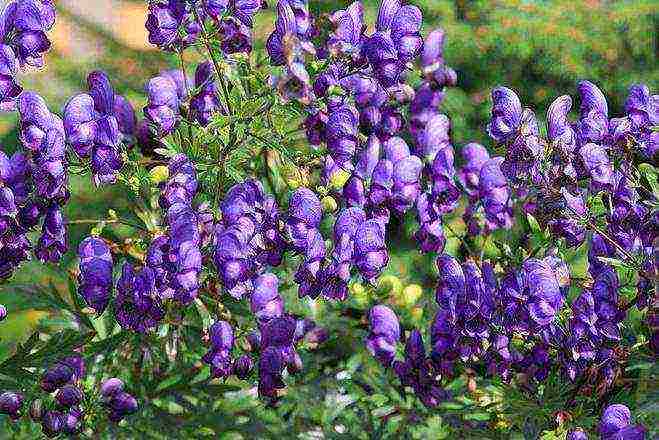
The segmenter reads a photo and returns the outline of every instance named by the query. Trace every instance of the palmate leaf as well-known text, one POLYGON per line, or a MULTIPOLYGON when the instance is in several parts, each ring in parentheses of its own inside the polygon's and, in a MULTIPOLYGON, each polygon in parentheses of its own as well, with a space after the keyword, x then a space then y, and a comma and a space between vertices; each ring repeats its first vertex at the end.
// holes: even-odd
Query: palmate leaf
POLYGON ((95 334, 91 332, 82 333, 75 330, 67 329, 56 333, 46 340, 40 340, 38 332, 34 332, 26 342, 17 345, 15 353, 0 364, 0 371, 10 377, 18 380, 21 379, 27 382, 35 382, 37 374, 27 370, 30 368, 40 368, 53 363, 65 357, 76 354, 75 349, 79 348, 91 341, 95 334))
POLYGON ((26 300, 21 302, 16 311, 32 310, 55 311, 65 310, 75 316, 78 321, 89 329, 95 329, 88 315, 81 310, 85 306, 78 294, 77 295, 75 284, 69 279, 69 292, 73 305, 64 300, 57 289, 52 282, 47 286, 18 284, 10 285, 4 287, 7 291, 15 294, 24 296, 26 300))

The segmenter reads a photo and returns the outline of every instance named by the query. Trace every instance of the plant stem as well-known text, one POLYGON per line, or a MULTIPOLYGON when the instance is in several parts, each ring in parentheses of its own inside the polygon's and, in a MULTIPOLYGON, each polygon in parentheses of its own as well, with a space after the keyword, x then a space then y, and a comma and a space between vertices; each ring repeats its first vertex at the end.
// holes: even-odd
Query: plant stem
MULTIPOLYGON (((191 99, 191 93, 190 89, 188 85, 188 76, 186 71, 185 64, 183 57, 183 49, 178 52, 181 70, 183 74, 183 78, 186 92, 187 99, 191 99)), ((188 132, 189 142, 192 147, 193 141, 193 137, 192 128, 189 121, 187 125, 188 127, 188 132)), ((190 107, 188 107, 188 112, 190 112, 190 107)))
POLYGON ((213 65, 224 96, 225 103, 225 109, 228 115, 232 115, 233 114, 229 97, 228 89, 217 60, 214 55, 206 29, 203 20, 200 19, 195 9, 193 7, 193 13, 197 22, 200 26, 203 40, 205 46, 213 65))
POLYGON ((99 223, 114 224, 121 224, 146 231, 147 229, 139 225, 120 219, 79 219, 75 220, 71 220, 66 223, 71 224, 95 224, 99 223))

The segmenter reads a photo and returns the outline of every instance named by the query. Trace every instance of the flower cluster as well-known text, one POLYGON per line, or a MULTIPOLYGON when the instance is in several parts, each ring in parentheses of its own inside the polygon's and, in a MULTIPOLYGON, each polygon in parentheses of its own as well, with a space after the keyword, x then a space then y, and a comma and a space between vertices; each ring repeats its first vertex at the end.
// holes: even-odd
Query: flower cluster
POLYGON ((253 290, 253 279, 267 267, 280 265, 286 245, 281 230, 279 209, 276 201, 272 196, 266 195, 260 182, 252 179, 231 187, 221 204, 222 222, 217 225, 214 242, 214 262, 224 286, 233 297, 240 298, 253 290))
POLYGON ((113 286, 112 269, 113 271, 113 262, 112 255, 108 246, 101 238, 92 236, 84 239, 80 244, 78 248, 78 254, 80 258, 78 281, 79 285, 78 290, 85 300, 87 304, 99 314, 103 313, 108 304, 111 297, 113 286))
POLYGON ((65 104, 64 111, 64 125, 67 141, 80 158, 90 157, 94 183, 98 185, 115 183, 119 172, 123 165, 123 161, 120 147, 123 140, 134 136, 136 127, 134 110, 126 99, 116 94, 105 72, 95 71, 88 74, 87 81, 89 92, 76 95, 65 104))
POLYGON ((33 401, 30 408, 30 415, 33 420, 41 423, 43 433, 48 437, 55 437, 61 434, 74 435, 82 432, 83 414, 81 406, 84 396, 80 383, 85 374, 85 364, 81 356, 72 356, 63 359, 46 370, 41 381, 41 389, 47 393, 55 393, 55 406, 47 405, 41 398, 33 401))
POLYGON ((0 112, 16 110, 15 100, 22 91, 16 80, 17 71, 19 66, 23 69, 27 67, 40 68, 44 66, 43 54, 50 49, 51 44, 46 34, 54 25, 56 15, 55 6, 52 0, 13 0, 6 3, 0 14, 0 112))
MULTIPOLYGON (((598 429, 601 440, 613 440, 617 439, 634 440, 642 440, 646 438, 646 429, 641 425, 632 425, 631 420, 631 412, 625 405, 619 404, 612 404, 605 408, 601 417, 598 429)), ((588 435, 580 428, 570 431, 567 435, 566 440, 588 440, 588 435)))
POLYGON ((130 394, 124 390, 124 384, 119 378, 111 378, 106 380, 101 384, 100 393, 105 403, 109 410, 109 419, 114 422, 119 422, 127 416, 136 412, 138 408, 137 400, 130 394))

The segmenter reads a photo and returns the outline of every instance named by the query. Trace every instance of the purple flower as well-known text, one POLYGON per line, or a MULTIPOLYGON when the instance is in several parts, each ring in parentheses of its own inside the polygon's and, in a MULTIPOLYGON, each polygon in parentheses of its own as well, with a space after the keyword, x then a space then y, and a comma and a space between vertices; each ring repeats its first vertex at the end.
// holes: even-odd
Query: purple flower
POLYGON ((111 378, 104 381, 101 385, 100 392, 103 397, 108 398, 124 390, 124 382, 117 378, 111 378))
POLYGON ((354 252, 354 238, 357 228, 367 219, 365 211, 358 207, 353 207, 342 210, 338 215, 334 225, 333 237, 335 245, 328 266, 324 268, 320 283, 321 283, 320 290, 325 298, 337 300, 346 300, 348 292, 348 284, 350 277, 354 252))
POLYGON ((325 244, 322 236, 318 230, 314 229, 309 231, 307 238, 307 244, 303 252, 304 260, 295 274, 295 280, 300 286, 298 290, 298 296, 301 298, 308 296, 312 298, 316 298, 320 294, 321 284, 324 280, 321 279, 322 272, 321 267, 326 254, 325 244))
POLYGON ((213 114, 221 108, 221 103, 219 99, 213 66, 209 60, 198 65, 195 75, 195 90, 199 91, 193 96, 190 102, 191 111, 195 120, 199 122, 202 126, 207 126, 210 122, 213 114))
POLYGON ((592 83, 584 80, 579 82, 577 88, 581 98, 580 115, 576 128, 581 146, 590 142, 597 143, 604 141, 608 133, 608 108, 606 99, 600 89, 592 83))
POLYGON ((145 118, 158 137, 163 137, 173 132, 178 123, 179 113, 180 99, 178 94, 179 90, 176 83, 169 76, 158 76, 149 80, 145 87, 147 98, 147 105, 143 109, 145 118))
POLYGON ((249 234, 242 230, 237 226, 231 226, 218 233, 215 242, 215 248, 214 261, 219 273, 220 278, 224 286, 233 297, 240 298, 252 289, 251 281, 257 269, 255 262, 250 256, 251 251, 249 234))
MULTIPOLYGON (((353 165, 352 161, 358 146, 358 141, 357 137, 358 131, 359 116, 357 111, 353 106, 346 104, 335 105, 337 106, 330 105, 328 109, 328 119, 326 127, 326 138, 328 151, 331 157, 333 164, 339 172, 350 173, 353 169, 353 165)), ((334 181, 335 176, 331 173, 325 176, 330 184, 334 181)))
POLYGON ((221 20, 219 32, 221 48, 224 53, 228 55, 235 53, 244 53, 249 54, 252 50, 252 36, 251 29, 239 20, 233 17, 228 17, 221 20))
POLYGON ((591 179, 591 188, 594 190, 607 189, 611 187, 613 183, 613 167, 609 159, 605 149, 601 146, 593 143, 588 143, 579 148, 579 154, 585 169, 591 179))
POLYGON ((588 436, 587 435, 582 429, 578 428, 577 429, 569 432, 568 433, 566 437, 566 440, 588 440, 588 436))
POLYGON ((166 218, 169 227, 170 245, 170 261, 174 261, 173 282, 174 298, 184 304, 190 303, 197 295, 199 287, 198 275, 201 271, 201 260, 199 228, 196 212, 189 206, 183 203, 178 203, 169 207, 166 218))
POLYGON ((370 219, 360 224, 355 232, 354 241, 354 253, 353 260, 363 278, 369 282, 373 282, 380 274, 389 261, 385 240, 385 230, 384 225, 375 219, 370 219))
POLYGON ((7 315, 8 315, 6 307, 4 305, 0 304, 0 322, 1 322, 6 319, 7 315))
POLYGON ((322 217, 322 207, 320 201, 313 191, 303 187, 296 190, 290 197, 288 214, 285 227, 293 248, 299 252, 303 252, 306 248, 308 241, 308 236, 311 231, 319 228, 322 217))
POLYGON ((550 265, 547 260, 528 259, 523 263, 522 268, 524 279, 524 286, 528 294, 527 306, 530 319, 537 325, 541 327, 549 324, 553 321, 564 302, 564 297, 553 269, 550 265))
POLYGON ((64 132, 62 122, 56 115, 50 113, 43 98, 33 92, 23 92, 18 100, 18 109, 21 120, 20 138, 25 148, 32 151, 32 178, 36 188, 36 192, 39 197, 59 203, 64 203, 69 197, 67 186, 68 178, 66 170, 67 164, 65 155, 64 132))
POLYGON ((501 165, 504 160, 502 157, 494 157, 483 164, 480 172, 479 181, 479 196, 484 208, 487 224, 487 229, 491 230, 499 228, 509 229, 512 225, 512 214, 510 194, 506 179, 501 170, 501 165))
POLYGON ((190 205, 197 191, 198 183, 194 164, 184 154, 180 153, 171 158, 168 164, 168 179, 162 186, 159 200, 159 204, 163 209, 167 209, 173 205, 179 203, 190 205))
POLYGON ((455 319, 457 311, 457 304, 458 298, 463 297, 466 291, 466 280, 462 268, 457 260, 450 255, 444 254, 438 257, 436 262, 439 274, 438 280, 438 284, 436 288, 436 300, 439 306, 455 319))
POLYGON ((449 134, 450 128, 450 121, 446 115, 435 113, 430 117, 422 128, 415 137, 415 148, 414 153, 421 158, 430 163, 432 163, 439 151, 447 147, 451 147, 449 134))
POLYGON ((16 420, 20 417, 19 413, 23 403, 24 397, 20 394, 15 392, 7 391, 0 395, 0 414, 7 414, 12 420, 16 420))
POLYGON ((244 354, 237 358, 234 362, 232 368, 233 373, 237 377, 242 380, 247 380, 250 376, 254 367, 254 363, 250 355, 244 354))
POLYGON ((16 57, 11 47, 0 42, 0 112, 6 112, 15 110, 15 99, 22 93, 22 87, 16 82, 16 75, 18 64, 16 57))
POLYGON ((418 54, 423 44, 423 40, 420 34, 420 30, 422 22, 422 15, 420 10, 415 6, 409 5, 401 6, 400 0, 384 0, 380 6, 376 26, 376 35, 380 34, 385 35, 390 38, 402 63, 412 61, 418 54))
POLYGON ((58 362, 48 369, 43 376, 40 385, 43 390, 50 393, 65 385, 75 379, 75 373, 72 367, 62 362, 58 362))
POLYGON ((394 164, 392 177, 393 183, 390 204, 393 210, 401 214, 405 212, 414 205, 420 191, 420 186, 419 181, 423 167, 421 160, 417 156, 410 155, 398 161, 392 161, 394 164))
MULTIPOLYGON (((377 32, 366 41, 364 50, 369 63, 371 65, 375 77, 382 86, 386 88, 396 85, 399 81, 401 75, 405 69, 405 63, 399 58, 399 54, 395 44, 391 37, 384 32, 377 32)), ((407 52, 405 55, 410 56, 407 52)))
POLYGON ((461 193, 455 183, 454 153, 453 148, 450 144, 446 144, 444 147, 437 151, 431 164, 429 174, 431 185, 431 193, 433 201, 437 208, 438 212, 445 214, 453 211, 456 207, 461 193))
POLYGON ((42 429, 44 434, 48 437, 56 437, 63 431, 65 423, 64 416, 62 412, 54 410, 50 410, 45 412, 42 421, 42 429))
POLYGON ((114 422, 118 422, 128 415, 135 413, 138 408, 137 400, 130 394, 124 391, 120 391, 113 394, 110 398, 107 404, 110 410, 109 419, 114 422))
POLYGON ((433 203, 431 196, 427 193, 421 193, 416 200, 417 220, 419 224, 419 230, 415 232, 415 239, 417 240, 419 248, 423 253, 434 252, 441 252, 444 248, 446 240, 443 232, 442 213, 438 208, 437 204, 433 203))
POLYGON ((258 277, 254 281, 254 290, 250 298, 251 311, 256 317, 259 322, 264 322, 283 315, 284 309, 283 301, 278 292, 278 280, 276 276, 270 273, 267 273, 258 277))
POLYGON ((286 64, 287 53, 287 40, 297 39, 309 51, 313 51, 313 46, 310 47, 309 39, 312 35, 312 27, 313 19, 309 11, 307 0, 279 0, 277 4, 277 18, 275 24, 275 29, 267 39, 266 46, 272 65, 282 65, 286 64))
POLYGON ((66 221, 61 210, 57 205, 52 205, 46 212, 40 237, 35 252, 40 261, 45 262, 57 263, 68 248, 67 244, 66 225, 66 221))
POLYGON ((113 282, 112 277, 113 259, 109 248, 103 240, 97 237, 91 236, 84 239, 80 244, 78 248, 78 255, 80 259, 80 272, 78 276, 79 291, 85 300, 87 304, 95 310, 97 314, 101 314, 107 306, 112 292, 113 282))
POLYGON ((119 95, 115 95, 113 111, 118 123, 119 130, 125 143, 128 145, 133 145, 137 131, 137 118, 132 104, 124 97, 119 95))
POLYGON ((104 72, 94 70, 87 78, 89 93, 76 95, 67 102, 64 109, 64 127, 66 134, 67 142, 72 145, 79 156, 84 158, 91 155, 91 166, 95 185, 115 183, 118 172, 124 164, 119 149, 123 137, 118 120, 122 120, 123 130, 129 130, 126 126, 125 110, 120 107, 115 106, 116 96, 108 78, 104 72))
POLYGON ((122 269, 122 274, 116 285, 117 294, 114 304, 114 311, 115 317, 122 328, 144 333, 158 325, 159 321, 163 319, 165 312, 159 302, 155 288, 155 276, 153 270, 148 267, 144 267, 138 273, 130 263, 126 262, 122 269))
POLYGON ((459 171, 458 174, 460 181, 465 190, 470 197, 478 194, 480 176, 480 172, 483 165, 490 159, 489 154, 483 146, 477 143, 470 143, 461 148, 461 155, 465 163, 459 171))
POLYGON ((277 390, 285 387, 282 378, 282 374, 285 367, 291 375, 302 368, 302 361, 295 349, 295 335, 297 324, 296 319, 289 315, 284 315, 260 323, 259 327, 261 336, 261 355, 259 363, 259 395, 270 397, 277 397, 277 390))
POLYGON ((369 351, 383 366, 390 367, 395 357, 396 345, 400 338, 400 328, 398 319, 394 312, 386 306, 382 305, 377 305, 370 310, 369 315, 369 334, 366 341, 366 346, 369 351))
POLYGON ((83 398, 83 393, 81 389, 74 385, 69 384, 64 386, 57 391, 56 399, 59 404, 65 407, 71 407, 77 405, 81 403, 83 398))
POLYGON ((355 59, 361 57, 361 49, 363 44, 365 27, 363 6, 361 1, 354 1, 344 10, 339 10, 331 13, 330 20, 334 27, 334 31, 330 33, 327 44, 330 53, 334 55, 343 54, 347 55, 355 59))
POLYGON ((216 321, 209 329, 211 348, 202 358, 203 362, 207 363, 211 368, 211 376, 217 378, 219 377, 226 378, 232 374, 232 364, 231 353, 234 343, 234 337, 233 330, 229 323, 225 321, 216 321))
POLYGON ((580 193, 573 194, 565 187, 560 189, 560 192, 556 199, 549 197, 540 196, 538 200, 538 204, 540 208, 537 214, 541 221, 545 221, 544 217, 548 218, 547 224, 552 232, 558 236, 566 239, 568 246, 575 247, 580 245, 584 241, 586 232, 585 226, 580 223, 580 219, 587 215, 588 212, 584 202, 583 197, 580 193))
POLYGON ((147 20, 145 26, 149 33, 148 38, 149 42, 164 50, 174 51, 182 49, 193 43, 197 35, 200 31, 198 23, 195 22, 191 12, 187 10, 186 5, 184 0, 150 0, 147 20), (182 36, 182 32, 187 35, 182 36))
POLYGON ((631 412, 625 405, 619 404, 613 404, 605 407, 599 426, 599 432, 602 440, 644 440, 646 431, 642 425, 631 425, 631 412))
POLYGON ((4 43, 10 47, 22 67, 28 66, 38 68, 44 67, 43 54, 50 49, 51 44, 45 33, 51 29, 55 22, 55 4, 50 0, 17 0, 7 3, 0 17, 0 43, 4 43))
POLYGON ((520 128, 522 120, 522 108, 520 100, 514 91, 505 87, 497 87, 492 92, 492 98, 493 104, 491 121, 487 124, 487 132, 495 141, 501 143, 511 139, 515 136, 520 128))
POLYGON ((427 357, 422 337, 419 331, 414 329, 410 334, 407 340, 405 348, 405 362, 395 361, 393 367, 403 386, 407 386, 412 387, 415 393, 423 403, 425 405, 430 408, 436 407, 440 403, 448 399, 449 395, 442 387, 431 361, 427 357))

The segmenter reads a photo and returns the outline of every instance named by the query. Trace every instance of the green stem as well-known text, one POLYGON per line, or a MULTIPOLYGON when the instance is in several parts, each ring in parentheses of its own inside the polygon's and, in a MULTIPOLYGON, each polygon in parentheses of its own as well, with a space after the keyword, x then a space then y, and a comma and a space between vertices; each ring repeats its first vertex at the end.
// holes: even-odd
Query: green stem
MULTIPOLYGON (((186 93, 187 98, 190 99, 191 94, 190 89, 188 85, 188 78, 183 57, 183 49, 178 52, 179 57, 179 61, 182 73, 183 73, 183 77, 186 93)), ((189 142, 192 147, 193 141, 193 137, 192 128, 189 122, 187 123, 188 131, 189 142)), ((188 112, 190 109, 188 106, 188 112)))
POLYGON ((217 60, 212 49, 208 35, 203 20, 200 19, 197 13, 195 8, 193 8, 193 13, 197 22, 199 23, 201 29, 202 39, 213 65, 224 96, 226 110, 229 115, 233 114, 230 101, 229 96, 228 88, 223 76, 217 60))

